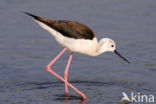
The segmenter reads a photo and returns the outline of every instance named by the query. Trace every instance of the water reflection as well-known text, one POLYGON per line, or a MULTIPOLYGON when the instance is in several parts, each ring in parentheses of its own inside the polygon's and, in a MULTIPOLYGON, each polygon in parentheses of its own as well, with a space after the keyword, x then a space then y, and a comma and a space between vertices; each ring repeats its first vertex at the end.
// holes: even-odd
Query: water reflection
POLYGON ((54 95, 58 97, 53 100, 57 100, 61 101, 59 100, 65 101, 65 104, 69 104, 70 102, 69 101, 75 100, 75 103, 73 104, 82 104, 87 100, 82 99, 82 97, 75 96, 73 95, 69 95, 71 96, 64 94, 66 95, 54 95))
MULTIPOLYGON (((69 100, 68 102, 69 98, 67 94, 65 97, 65 104, 69 104, 69 100)), ((82 100, 79 101, 73 104, 82 104, 86 101, 82 99, 82 100)))

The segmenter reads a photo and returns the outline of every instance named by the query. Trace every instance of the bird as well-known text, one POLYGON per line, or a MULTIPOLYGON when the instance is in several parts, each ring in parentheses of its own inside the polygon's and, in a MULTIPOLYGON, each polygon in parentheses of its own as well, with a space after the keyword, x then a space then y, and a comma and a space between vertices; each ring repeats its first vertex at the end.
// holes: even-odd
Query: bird
POLYGON ((37 16, 27 12, 23 12, 28 15, 44 29, 48 31, 54 38, 57 42, 59 44, 63 47, 63 49, 46 67, 47 71, 49 72, 58 78, 65 83, 65 95, 68 96, 68 86, 69 86, 75 90, 84 100, 87 99, 86 95, 82 92, 79 90, 73 85, 67 81, 68 74, 68 70, 74 53, 78 53, 83 54, 90 56, 97 56, 105 52, 113 52, 125 61, 130 64, 130 62, 125 58, 116 50, 116 46, 115 41, 109 38, 103 38, 99 41, 98 41, 96 36, 92 29, 91 29, 86 25, 82 23, 76 21, 68 20, 63 20, 51 19, 37 16), (52 70, 51 67, 54 63, 66 50, 70 51, 71 52, 64 72, 64 78, 63 78, 52 70))

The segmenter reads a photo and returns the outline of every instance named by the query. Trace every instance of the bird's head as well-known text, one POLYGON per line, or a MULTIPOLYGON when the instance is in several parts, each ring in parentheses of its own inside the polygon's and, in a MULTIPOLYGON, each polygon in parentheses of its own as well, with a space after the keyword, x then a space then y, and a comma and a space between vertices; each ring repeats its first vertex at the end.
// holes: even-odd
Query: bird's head
POLYGON ((121 55, 116 49, 116 46, 115 41, 109 38, 102 38, 99 42, 99 46, 98 51, 101 55, 103 52, 113 52, 121 58, 128 63, 131 63, 129 61, 122 56, 121 55))
POLYGON ((116 45, 115 47, 115 43, 112 39, 108 38, 104 38, 100 40, 99 43, 99 48, 98 49, 100 50, 97 50, 101 53, 106 52, 114 52, 116 45))

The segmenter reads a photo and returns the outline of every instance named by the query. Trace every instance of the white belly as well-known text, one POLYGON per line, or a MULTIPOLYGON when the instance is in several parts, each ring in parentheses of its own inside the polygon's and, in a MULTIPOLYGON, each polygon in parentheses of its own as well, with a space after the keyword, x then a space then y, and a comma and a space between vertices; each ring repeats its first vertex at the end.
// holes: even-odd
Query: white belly
POLYGON ((65 37, 61 40, 57 39, 59 40, 57 40, 59 44, 60 44, 64 47, 68 48, 70 51, 75 52, 76 52, 88 55, 92 55, 93 52, 94 54, 97 50, 97 39, 95 38, 92 40, 81 39, 77 39, 65 37))

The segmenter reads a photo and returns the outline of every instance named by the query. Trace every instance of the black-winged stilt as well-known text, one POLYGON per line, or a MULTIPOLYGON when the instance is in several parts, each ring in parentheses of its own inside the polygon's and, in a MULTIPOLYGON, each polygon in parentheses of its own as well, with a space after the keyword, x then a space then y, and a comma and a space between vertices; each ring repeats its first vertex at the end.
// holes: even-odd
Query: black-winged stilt
POLYGON ((115 43, 112 39, 108 38, 102 38, 98 43, 96 36, 92 30, 87 26, 81 23, 75 21, 65 20, 56 20, 39 17, 29 13, 25 12, 24 13, 32 17, 39 25, 50 33, 60 45, 64 47, 64 49, 49 63, 46 67, 47 70, 65 83, 65 94, 68 95, 68 90, 67 85, 74 89, 75 91, 81 95, 83 99, 85 99, 87 98, 84 93, 83 93, 67 81, 68 71, 73 54, 75 52, 88 55, 91 56, 96 56, 101 54, 105 52, 113 52, 119 56, 125 61, 128 63, 130 63, 129 61, 119 54, 120 53, 115 50, 115 43), (71 51, 69 58, 64 74, 64 79, 52 70, 50 68, 51 65, 64 53, 67 49, 71 51))

